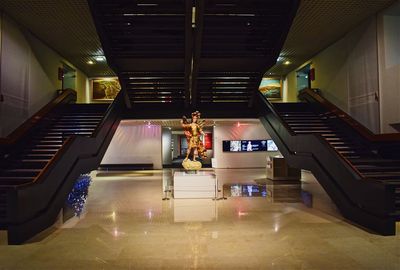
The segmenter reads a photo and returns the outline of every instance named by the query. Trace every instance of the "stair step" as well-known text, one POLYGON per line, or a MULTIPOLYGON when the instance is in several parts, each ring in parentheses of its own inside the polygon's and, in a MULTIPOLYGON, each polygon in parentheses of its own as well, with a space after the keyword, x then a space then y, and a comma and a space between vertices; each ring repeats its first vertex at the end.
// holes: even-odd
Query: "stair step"
POLYGON ((374 165, 378 164, 381 166, 388 166, 399 165, 400 167, 400 160, 396 160, 380 159, 353 159, 355 160, 351 160, 352 164, 357 165, 374 165))
POLYGON ((95 119, 91 120, 80 120, 72 119, 70 120, 61 120, 57 121, 57 125, 58 124, 68 125, 72 123, 77 123, 77 120, 79 124, 97 124, 101 121, 95 119))
POLYGON ((286 114, 314 114, 312 115, 317 114, 313 111, 306 111, 308 110, 300 111, 302 110, 294 111, 284 111, 283 108, 279 108, 281 109, 278 108, 278 109, 279 113, 286 114))
POLYGON ((387 167, 376 166, 360 165, 362 166, 358 165, 355 167, 361 172, 393 172, 400 173, 400 167, 393 167, 385 166, 387 167))
POLYGON ((47 163, 51 160, 49 159, 22 159, 19 161, 23 162, 28 163, 47 163))
POLYGON ((342 155, 347 159, 358 159, 362 157, 359 155, 342 155))
POLYGON ((338 134, 333 132, 332 130, 326 130, 320 129, 322 130, 315 129, 317 130, 294 130, 295 133, 308 134, 318 133, 319 134, 323 136, 338 136, 338 134))
POLYGON ((75 132, 70 132, 54 131, 50 131, 46 134, 55 135, 61 134, 65 137, 68 137, 72 135, 85 134, 89 134, 90 136, 93 132, 86 131, 82 132, 78 132, 74 131, 75 132))
POLYGON ((399 179, 400 181, 400 172, 363 172, 362 174, 366 177, 375 178, 377 178, 383 180, 389 179, 387 180, 399 179))
POLYGON ((27 177, 19 176, 21 177, 11 176, 0 176, 0 186, 3 185, 15 185, 27 183, 32 182, 34 181, 35 177, 27 177))
POLYGON ((46 148, 48 149, 57 148, 57 149, 62 147, 62 144, 32 144, 31 147, 31 149, 46 148))
POLYGON ((335 148, 337 150, 364 150, 360 148, 353 145, 343 145, 335 146, 337 145, 332 145, 334 149, 335 148))
POLYGON ((63 115, 58 119, 62 120, 60 119, 102 119, 103 117, 103 115, 63 115))
POLYGON ((69 125, 56 125, 52 126, 52 129, 65 129, 63 128, 72 129, 70 128, 77 129, 92 129, 98 126, 96 125, 98 124, 89 124, 91 125, 76 123, 69 125))
POLYGON ((22 159, 20 160, 14 160, 13 163, 13 167, 16 169, 29 169, 27 170, 34 169, 40 169, 40 170, 44 168, 50 160, 36 159, 22 159))
POLYGON ((13 176, 17 177, 20 176, 32 177, 36 177, 41 171, 41 169, 25 169, 27 168, 22 169, 18 168, 20 169, 11 169, 2 171, 0 176, 8 177, 9 176, 13 176))
POLYGON ((50 159, 55 156, 54 155, 48 154, 26 154, 22 156, 23 158, 30 159, 42 159, 42 160, 46 159, 50 160, 50 159))
POLYGON ((31 149, 25 149, 25 151, 23 152, 28 153, 40 153, 38 152, 45 153, 43 152, 50 153, 55 153, 60 149, 37 149, 33 148, 31 149))
POLYGON ((337 142, 340 143, 344 143, 343 139, 339 137, 328 137, 324 139, 328 141, 331 143, 337 142))
POLYGON ((58 135, 57 135, 53 136, 36 136, 32 138, 35 140, 62 140, 66 137, 58 135))
POLYGON ((322 123, 288 123, 290 122, 286 123, 291 127, 310 127, 308 126, 315 127, 327 127, 332 128, 325 123, 321 122, 322 123))
POLYGON ((341 154, 344 155, 349 154, 353 154, 358 153, 354 150, 350 150, 346 151, 337 151, 341 154))
POLYGON ((285 122, 289 124, 289 125, 292 124, 313 124, 311 123, 320 124, 329 124, 325 121, 320 119, 314 120, 309 120, 305 121, 292 119, 285 119, 285 122))
POLYGON ((338 138, 336 139, 342 140, 342 134, 334 133, 322 133, 324 134, 319 134, 323 137, 338 138))
POLYGON ((31 141, 38 144, 63 144, 63 140, 57 139, 48 139, 38 140, 34 139, 36 140, 31 141))
POLYGON ((51 132, 56 132, 73 131, 77 131, 79 132, 84 131, 89 132, 87 131, 92 131, 95 129, 93 128, 82 128, 76 127, 73 127, 69 128, 52 128, 48 130, 51 132))
POLYGON ((351 143, 337 140, 332 140, 334 141, 329 141, 329 144, 335 147, 338 146, 352 146, 352 144, 351 143))
POLYGON ((282 115, 284 116, 280 116, 286 121, 287 120, 297 120, 306 121, 304 122, 311 120, 325 120, 328 118, 322 118, 315 116, 308 116, 310 117, 302 116, 298 117, 292 116, 288 116, 282 115))
POLYGON ((316 125, 318 126, 312 125, 313 126, 301 125, 296 126, 290 125, 291 129, 298 130, 326 130, 330 132, 332 132, 336 131, 331 128, 326 126, 321 125, 321 126, 316 125))

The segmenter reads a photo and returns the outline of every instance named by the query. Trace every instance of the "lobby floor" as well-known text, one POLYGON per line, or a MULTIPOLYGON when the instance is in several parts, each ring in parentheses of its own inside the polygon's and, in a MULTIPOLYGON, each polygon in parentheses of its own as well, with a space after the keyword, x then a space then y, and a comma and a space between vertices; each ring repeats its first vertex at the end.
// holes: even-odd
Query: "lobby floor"
MULTIPOLYGON (((299 194, 300 188, 292 185, 273 187, 273 197, 269 191, 267 197, 229 197, 225 200, 198 199, 162 200, 163 197, 170 197, 170 193, 162 191, 169 188, 173 169, 154 171, 141 171, 121 173, 92 173, 93 179, 84 213, 80 219, 74 218, 59 228, 33 239, 30 243, 19 246, 6 246, 4 232, 0 233, 0 269, 185 269, 372 269, 400 269, 400 227, 396 236, 384 237, 372 234, 351 225, 343 220, 332 203, 310 173, 303 172, 301 189, 308 199, 312 196, 312 207, 305 205, 299 194)), ((216 171, 221 189, 232 184, 252 184, 265 182, 265 169, 218 169, 216 171)))

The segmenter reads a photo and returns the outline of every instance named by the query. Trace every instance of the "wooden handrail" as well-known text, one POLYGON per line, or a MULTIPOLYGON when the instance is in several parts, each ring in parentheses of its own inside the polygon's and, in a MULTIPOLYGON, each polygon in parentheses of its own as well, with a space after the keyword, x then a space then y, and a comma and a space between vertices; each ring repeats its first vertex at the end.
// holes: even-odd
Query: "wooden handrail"
POLYGON ((348 114, 326 99, 319 94, 314 91, 310 89, 305 89, 300 92, 299 97, 303 96, 309 96, 328 110, 328 112, 336 115, 340 119, 345 122, 350 126, 362 136, 369 141, 374 142, 400 142, 400 133, 376 134, 372 132, 363 125, 348 114))
POLYGON ((26 135, 31 129, 33 127, 45 117, 49 112, 62 103, 66 103, 72 101, 76 101, 76 95, 77 97, 76 91, 70 89, 66 89, 60 95, 56 97, 36 113, 28 119, 10 134, 6 137, 0 139, 0 146, 8 146, 14 144, 26 135))

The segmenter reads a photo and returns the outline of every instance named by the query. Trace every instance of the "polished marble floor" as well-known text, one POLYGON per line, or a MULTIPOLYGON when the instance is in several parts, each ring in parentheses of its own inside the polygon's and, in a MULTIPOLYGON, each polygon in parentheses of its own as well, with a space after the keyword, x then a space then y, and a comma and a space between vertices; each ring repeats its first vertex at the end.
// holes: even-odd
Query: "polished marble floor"
MULTIPOLYGON (((59 228, 38 237, 27 244, 19 246, 6 246, 4 233, 0 233, 0 269, 372 269, 400 269, 400 230, 397 236, 384 237, 368 233, 344 221, 332 203, 310 173, 303 172, 301 187, 293 186, 272 187, 274 196, 260 197, 229 197, 220 193, 219 197, 227 197, 220 200, 203 199, 199 200, 186 199, 174 201, 169 191, 173 170, 116 173, 92 173, 93 179, 84 213, 80 218, 74 218, 59 228), (300 191, 312 197, 312 207, 303 203, 300 191)), ((265 182, 265 169, 218 169, 217 173, 220 190, 224 185, 237 184, 252 184, 265 182)))

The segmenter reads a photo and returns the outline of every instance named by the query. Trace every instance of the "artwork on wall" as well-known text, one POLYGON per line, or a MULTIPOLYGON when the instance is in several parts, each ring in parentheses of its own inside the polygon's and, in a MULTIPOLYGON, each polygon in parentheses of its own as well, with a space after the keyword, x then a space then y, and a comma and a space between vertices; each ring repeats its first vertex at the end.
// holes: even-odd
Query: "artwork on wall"
POLYGON ((120 82, 119 84, 118 78, 114 77, 112 78, 103 78, 90 80, 92 81, 92 96, 93 100, 111 100, 115 99, 115 98, 121 89, 120 82))
POLYGON ((264 77, 266 78, 263 78, 259 87, 259 91, 267 98, 274 98, 278 99, 282 98, 282 93, 281 95, 282 89, 281 84, 281 80, 278 78, 264 77))

